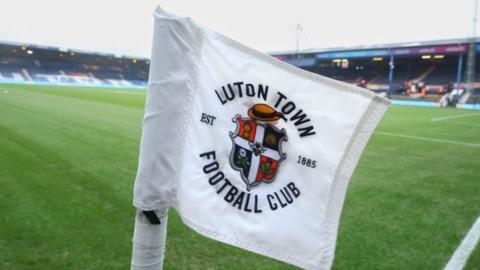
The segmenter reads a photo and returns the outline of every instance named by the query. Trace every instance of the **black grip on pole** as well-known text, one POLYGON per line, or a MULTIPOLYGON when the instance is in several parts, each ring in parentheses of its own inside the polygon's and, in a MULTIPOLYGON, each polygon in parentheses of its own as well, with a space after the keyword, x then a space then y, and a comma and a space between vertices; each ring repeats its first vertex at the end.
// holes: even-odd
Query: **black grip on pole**
POLYGON ((157 215, 154 211, 143 211, 144 215, 146 216, 150 223, 154 225, 158 225, 162 223, 161 222, 157 215))

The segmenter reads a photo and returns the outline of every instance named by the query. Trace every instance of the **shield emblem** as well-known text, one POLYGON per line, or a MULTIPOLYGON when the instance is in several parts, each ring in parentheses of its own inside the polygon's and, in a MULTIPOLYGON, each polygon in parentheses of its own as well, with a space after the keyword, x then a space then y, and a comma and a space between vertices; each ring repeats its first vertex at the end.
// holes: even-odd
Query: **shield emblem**
POLYGON ((236 132, 230 132, 230 136, 232 140, 232 149, 230 155, 230 163, 233 169, 239 171, 243 181, 244 181, 248 190, 264 182, 269 183, 273 182, 278 171, 282 161, 286 159, 286 154, 281 151, 282 141, 287 141, 286 133, 284 129, 279 129, 272 124, 263 122, 249 118, 242 118, 238 114, 231 120, 237 124, 236 132))

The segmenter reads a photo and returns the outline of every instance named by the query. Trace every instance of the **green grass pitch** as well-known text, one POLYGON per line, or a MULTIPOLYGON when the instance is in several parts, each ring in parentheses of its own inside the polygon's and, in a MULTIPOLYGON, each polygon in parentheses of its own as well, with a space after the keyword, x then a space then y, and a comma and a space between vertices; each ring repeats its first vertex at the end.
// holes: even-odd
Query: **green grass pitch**
MULTIPOLYGON (((0 269, 129 269, 134 213, 132 205, 132 189, 136 170, 145 92, 140 90, 11 85, 0 85, 0 269)), ((447 109, 392 106, 372 137, 351 180, 340 225, 334 269, 442 269, 449 259, 480 213, 480 114, 472 115, 475 111, 447 109), (447 118, 463 114, 471 114, 465 117, 447 118), (444 118, 439 121, 430 121, 434 118, 444 118)), ((177 213, 170 211, 165 269, 297 269, 288 265, 210 240, 195 233, 180 222, 177 213)), ((470 258, 466 269, 480 269, 480 248, 476 247, 470 258)))

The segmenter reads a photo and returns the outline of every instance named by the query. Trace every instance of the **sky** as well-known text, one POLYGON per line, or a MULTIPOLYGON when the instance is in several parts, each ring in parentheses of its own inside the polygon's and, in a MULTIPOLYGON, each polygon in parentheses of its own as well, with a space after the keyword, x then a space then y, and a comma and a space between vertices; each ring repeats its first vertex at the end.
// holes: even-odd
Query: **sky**
POLYGON ((303 29, 300 33, 299 46, 301 50, 323 48, 432 40, 470 37, 473 31, 472 20, 474 13, 474 0, 318 0, 314 1, 300 0, 291 1, 273 0, 144 0, 84 0, 80 1, 64 0, 0 0, 0 41, 10 41, 100 52, 141 57, 149 57, 151 48, 153 23, 152 12, 158 4, 167 12, 190 17, 203 26, 224 34, 246 45, 263 52, 296 50, 296 25, 300 24, 303 29))

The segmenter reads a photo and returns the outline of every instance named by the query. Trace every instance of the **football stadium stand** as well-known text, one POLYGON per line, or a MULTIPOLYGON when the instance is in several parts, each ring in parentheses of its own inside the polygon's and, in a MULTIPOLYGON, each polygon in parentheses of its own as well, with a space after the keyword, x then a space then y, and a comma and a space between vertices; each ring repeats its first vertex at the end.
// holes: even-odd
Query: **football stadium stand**
MULTIPOLYGON (((477 70, 474 74, 476 79, 473 84, 474 90, 467 94, 466 87, 467 60, 470 43, 468 39, 453 39, 425 42, 405 43, 355 47, 305 51, 297 52, 293 51, 271 53, 274 57, 303 69, 346 82, 358 85, 379 93, 390 93, 393 100, 416 101, 429 101, 446 105, 480 103, 480 60, 477 56, 475 63, 477 70)), ((474 44, 476 53, 480 52, 480 39, 474 44)))
MULTIPOLYGON (((466 108, 470 106, 480 109, 480 57, 476 57, 475 66, 479 67, 475 73, 474 91, 466 92, 467 62, 470 43, 468 39, 452 39, 435 41, 338 48, 318 50, 277 52, 270 54, 278 59, 306 70, 349 83, 355 84, 379 93, 387 93, 395 100, 399 100, 405 104, 416 101, 421 101, 425 104, 432 103, 446 106, 458 104, 466 108)), ((0 42, 0 83, 25 83, 120 87, 146 87, 148 78, 149 59, 113 55, 19 43, 0 42)), ((480 53, 480 38, 475 43, 475 51, 480 53)))
POLYGON ((38 46, 26 44, 19 44, 2 42, 0 45, 0 82, 7 83, 23 83, 52 84, 94 86, 141 87, 145 87, 148 76, 149 60, 136 58, 64 49, 52 47, 38 46))

